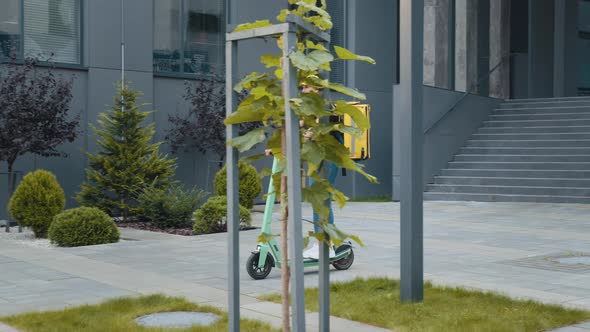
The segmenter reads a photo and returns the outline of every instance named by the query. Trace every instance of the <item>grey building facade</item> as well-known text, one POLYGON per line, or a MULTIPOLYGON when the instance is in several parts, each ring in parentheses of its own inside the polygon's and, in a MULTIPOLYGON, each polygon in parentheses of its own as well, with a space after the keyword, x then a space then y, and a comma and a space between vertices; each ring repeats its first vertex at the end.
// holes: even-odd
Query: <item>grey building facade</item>
MULTIPOLYGON (((287 1, 257 0, 0 0, 0 41, 12 41, 18 44, 19 55, 53 54, 59 73, 74 78, 74 98, 71 109, 81 114, 83 133, 75 143, 63 145, 68 158, 46 158, 27 156, 20 158, 15 168, 25 173, 39 167, 54 172, 67 193, 69 206, 75 204, 72 198, 85 178, 86 157, 83 151, 93 151, 97 148, 90 127, 112 102, 115 86, 121 75, 121 35, 124 30, 126 76, 135 88, 143 92, 142 102, 150 103, 157 130, 155 140, 163 140, 168 127, 167 115, 186 111, 188 106, 183 97, 185 84, 202 71, 223 70, 223 46, 228 16, 232 14, 235 22, 246 22, 275 17, 287 1)), ((443 169, 502 99, 576 96, 590 92, 590 1, 575 0, 428 0, 425 4, 424 103, 425 155, 424 179, 427 184, 443 169)), ((369 172, 381 180, 378 186, 352 174, 339 178, 337 185, 350 197, 395 196, 399 175, 396 130, 396 88, 399 82, 398 39, 399 4, 397 0, 327 0, 335 22, 332 40, 358 53, 373 56, 378 64, 352 63, 334 69, 333 78, 365 92, 372 107, 372 159, 363 162, 369 172)), ((211 190, 211 179, 217 168, 216 157, 195 152, 178 154, 177 178, 183 183, 211 190)), ((239 65, 241 74, 263 69, 258 59, 259 55, 276 51, 273 44, 260 40, 241 45, 239 65)))

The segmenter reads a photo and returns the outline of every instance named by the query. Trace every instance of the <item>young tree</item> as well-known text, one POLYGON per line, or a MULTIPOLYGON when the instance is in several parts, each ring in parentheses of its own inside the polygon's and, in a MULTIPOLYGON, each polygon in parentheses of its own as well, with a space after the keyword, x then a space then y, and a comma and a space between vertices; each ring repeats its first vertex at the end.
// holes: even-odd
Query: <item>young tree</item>
MULTIPOLYGON (((301 33, 297 35, 297 47, 289 51, 289 62, 296 68, 299 88, 306 87, 308 91, 292 97, 289 102, 294 112, 304 125, 300 132, 301 161, 307 164, 308 175, 315 180, 314 184, 302 190, 302 200, 311 204, 314 210, 319 216, 318 226, 323 231, 319 233, 310 232, 310 236, 338 247, 347 237, 362 244, 358 237, 344 233, 334 225, 328 222, 329 216, 328 200, 332 198, 343 208, 347 199, 344 194, 335 188, 319 171, 323 162, 328 161, 339 167, 354 171, 364 176, 368 181, 376 183, 377 179, 364 171, 361 165, 356 164, 350 157, 350 151, 331 134, 344 133, 359 136, 363 130, 370 127, 369 121, 362 112, 344 100, 327 100, 321 90, 331 90, 357 100, 366 100, 365 95, 357 90, 322 78, 321 71, 330 71, 332 62, 336 60, 354 60, 376 63, 372 58, 355 54, 338 46, 333 47, 335 55, 324 45, 314 42, 301 33), (331 117, 340 117, 350 115, 357 127, 347 126, 341 123, 329 123, 320 119, 331 117)), ((285 101, 283 91, 283 51, 276 54, 262 55, 261 62, 272 70, 262 73, 255 72, 250 74, 233 88, 237 91, 247 91, 250 95, 242 101, 235 112, 224 120, 226 125, 234 125, 251 122, 262 122, 266 127, 255 129, 232 140, 231 144, 241 152, 249 151, 252 146, 266 141, 267 148, 279 161, 279 170, 272 175, 274 183, 281 183, 280 191, 282 222, 281 234, 282 285, 283 331, 289 332, 289 283, 287 245, 288 198, 286 189, 287 179, 286 164, 293 161, 287 160, 286 152, 285 101)), ((312 24, 323 31, 329 31, 332 27, 331 17, 326 10, 326 0, 289 0, 289 9, 282 10, 277 19, 284 23, 288 14, 300 16, 302 20, 312 24)), ((236 31, 246 30, 271 25, 270 21, 266 20, 237 26, 236 31)), ((281 36, 277 36, 277 44, 281 51, 284 44, 281 36)), ((262 234, 261 241, 271 238, 273 234, 262 234)))
POLYGON ((81 185, 81 189, 76 198, 81 205, 99 208, 113 216, 121 216, 124 222, 138 214, 137 197, 147 186, 166 188, 172 181, 175 169, 175 159, 171 159, 160 154, 159 149, 160 143, 150 143, 155 131, 154 123, 144 126, 140 125, 151 112, 140 111, 146 104, 136 104, 137 98, 142 94, 138 91, 130 89, 127 83, 120 83, 118 87, 118 96, 114 97, 114 103, 109 113, 102 113, 98 121, 99 127, 93 128, 97 136, 97 142, 101 150, 94 154, 88 153, 89 165, 87 169, 87 181, 81 185))
MULTIPOLYGON (((222 162, 226 157, 225 125, 223 122, 225 118, 225 80, 216 73, 209 73, 192 82, 186 81, 184 99, 189 101, 191 106, 188 112, 170 115, 168 119, 172 127, 167 131, 165 139, 171 147, 172 153, 176 154, 182 151, 188 152, 196 150, 202 153, 211 152, 215 153, 222 162)), ((248 123, 241 126, 241 133, 245 133, 259 126, 258 124, 248 123)))
POLYGON ((17 65, 15 59, 9 64, 3 64, 0 68, 0 160, 8 163, 8 194, 12 193, 13 167, 15 162, 19 156, 30 153, 46 157, 55 156, 65 157, 65 153, 56 148, 66 142, 73 142, 78 134, 77 127, 80 120, 79 115, 70 114, 70 103, 72 99, 72 79, 68 80, 54 74, 51 68, 36 68, 37 60, 28 57, 22 65, 17 65))

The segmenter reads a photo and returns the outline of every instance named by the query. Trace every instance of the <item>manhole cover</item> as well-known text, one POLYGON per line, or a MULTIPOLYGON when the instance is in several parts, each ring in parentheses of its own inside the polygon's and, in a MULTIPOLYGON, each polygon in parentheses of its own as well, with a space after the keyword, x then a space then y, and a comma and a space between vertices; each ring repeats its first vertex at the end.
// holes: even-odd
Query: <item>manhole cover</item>
POLYGON ((167 312, 163 313, 157 313, 143 316, 135 319, 138 324, 145 327, 179 328, 189 328, 194 325, 208 326, 220 319, 220 316, 212 313, 194 312, 167 312))
POLYGON ((528 257, 520 259, 498 262, 505 264, 522 267, 533 268, 554 271, 573 273, 583 273, 585 274, 590 273, 590 254, 582 252, 564 252, 560 253, 557 253, 545 255, 528 257))
POLYGON ((585 265, 590 265, 590 257, 588 256, 574 256, 570 257, 563 257, 555 258, 551 259, 561 264, 574 265, 582 264, 585 265))

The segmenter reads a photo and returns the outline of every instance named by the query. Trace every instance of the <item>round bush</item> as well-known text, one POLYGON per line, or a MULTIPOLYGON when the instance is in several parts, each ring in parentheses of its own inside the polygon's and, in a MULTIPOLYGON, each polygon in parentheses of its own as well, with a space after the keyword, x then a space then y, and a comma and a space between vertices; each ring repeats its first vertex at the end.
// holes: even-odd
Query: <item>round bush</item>
POLYGON ((104 212, 97 208, 81 207, 67 210, 57 215, 50 227, 48 235, 51 242, 63 247, 72 247, 103 244, 118 242, 120 235, 119 231, 111 217, 104 212))
POLYGON ((43 170, 37 170, 26 175, 16 189, 9 202, 8 209, 11 216, 22 226, 31 227, 36 237, 43 238, 47 237, 47 232, 55 216, 63 210, 65 206, 65 195, 55 176, 50 172, 43 170))
POLYGON ((141 218, 161 228, 180 228, 192 226, 192 215, 205 196, 204 192, 195 188, 185 190, 182 186, 174 185, 166 190, 151 186, 146 188, 138 197, 141 218))
MULTIPOLYGON (((195 211, 194 216, 195 223, 193 227, 194 234, 207 234, 227 231, 227 203, 226 196, 213 196, 197 210, 195 211)), ((249 210, 240 205, 239 213, 240 215, 240 226, 251 226, 251 215, 249 210)))
MULTIPOLYGON (((240 204, 248 209, 252 209, 255 200, 260 194, 262 190, 262 185, 255 167, 245 163, 240 162, 238 165, 239 169, 239 196, 240 204)), ((226 196, 227 187, 226 178, 227 176, 226 165, 216 174, 214 183, 215 191, 218 196, 226 196)))

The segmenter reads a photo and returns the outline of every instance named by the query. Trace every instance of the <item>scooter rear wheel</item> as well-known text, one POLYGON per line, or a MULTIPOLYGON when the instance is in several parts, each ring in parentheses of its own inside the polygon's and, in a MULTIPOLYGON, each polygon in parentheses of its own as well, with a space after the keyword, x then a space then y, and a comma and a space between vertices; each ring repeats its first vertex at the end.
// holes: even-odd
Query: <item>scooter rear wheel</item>
POLYGON ((336 249, 336 255, 345 250, 350 250, 350 251, 349 255, 339 260, 332 263, 333 266, 338 270, 345 270, 349 269, 352 265, 354 261, 354 254, 353 249, 349 246, 341 246, 336 249))
POLYGON ((255 252, 250 255, 247 261, 246 266, 248 274, 254 279, 257 280, 265 279, 270 273, 273 265, 271 261, 274 258, 269 254, 263 267, 259 267, 260 252, 255 252))

